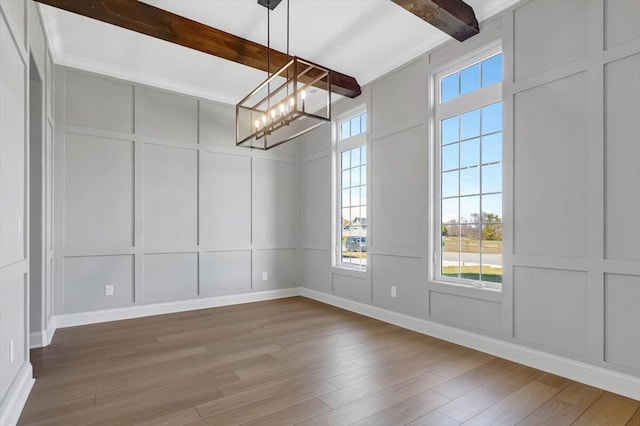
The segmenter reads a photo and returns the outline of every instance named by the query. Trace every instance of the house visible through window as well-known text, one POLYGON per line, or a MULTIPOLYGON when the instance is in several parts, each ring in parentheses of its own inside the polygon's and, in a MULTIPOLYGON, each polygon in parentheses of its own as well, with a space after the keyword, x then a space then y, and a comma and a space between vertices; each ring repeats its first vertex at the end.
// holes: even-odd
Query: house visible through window
POLYGON ((439 101, 436 106, 438 172, 436 178, 439 183, 436 197, 439 208, 436 221, 438 240, 435 246, 440 255, 435 257, 437 270, 435 278, 439 280, 495 288, 501 288, 502 276, 502 110, 501 92, 502 70, 502 54, 495 50, 458 67, 455 71, 438 76, 439 101))
POLYGON ((338 172, 337 183, 338 209, 337 213, 336 264, 340 266, 353 267, 365 269, 367 264, 367 157, 366 134, 367 117, 366 112, 351 117, 339 123, 338 129, 337 156, 338 172))

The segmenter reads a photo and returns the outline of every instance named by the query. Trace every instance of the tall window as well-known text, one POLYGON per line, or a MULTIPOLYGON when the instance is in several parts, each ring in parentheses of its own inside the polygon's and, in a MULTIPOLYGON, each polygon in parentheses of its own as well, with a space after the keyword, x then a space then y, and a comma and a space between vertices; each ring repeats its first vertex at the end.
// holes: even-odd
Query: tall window
POLYGON ((365 111, 339 122, 338 129, 338 140, 336 146, 337 163, 338 167, 337 186, 338 205, 337 220, 336 265, 362 269, 366 269, 367 261, 367 153, 366 138, 367 116, 365 111))
POLYGON ((436 178, 439 183, 437 191, 437 202, 439 206, 436 223, 437 247, 439 255, 435 257, 437 280, 500 289, 502 280, 502 105, 501 97, 502 67, 502 53, 497 49, 493 49, 437 76, 438 100, 436 107, 436 130, 438 169, 436 178))

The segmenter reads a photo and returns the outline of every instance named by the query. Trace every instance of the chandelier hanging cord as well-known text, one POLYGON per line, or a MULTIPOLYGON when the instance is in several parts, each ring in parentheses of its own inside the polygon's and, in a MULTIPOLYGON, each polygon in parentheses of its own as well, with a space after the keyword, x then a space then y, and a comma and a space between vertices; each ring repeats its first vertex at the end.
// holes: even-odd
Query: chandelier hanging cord
MULTIPOLYGON (((290 40, 290 2, 291 1, 287 0, 287 18, 286 16, 287 22, 286 44, 286 48, 287 62, 288 62, 290 58, 289 54, 290 54, 289 46, 290 40)), ((290 78, 290 70, 288 67, 287 72, 287 80, 291 79, 290 78)), ((286 96, 289 97, 289 87, 287 84, 286 96)))
POLYGON ((270 61, 271 57, 270 40, 270 10, 267 6, 267 37, 268 61, 267 66, 268 64, 267 71, 267 77, 271 77, 270 61))
MULTIPOLYGON (((271 8, 267 7, 267 50, 268 48, 267 57, 267 78, 268 80, 271 76, 271 63, 270 58, 271 60, 270 38, 270 9, 271 8)), ((270 88, 271 86, 269 82, 267 89, 269 94, 270 92, 270 88)), ((268 104, 268 110, 270 107, 270 99, 268 99, 267 106, 268 104)))

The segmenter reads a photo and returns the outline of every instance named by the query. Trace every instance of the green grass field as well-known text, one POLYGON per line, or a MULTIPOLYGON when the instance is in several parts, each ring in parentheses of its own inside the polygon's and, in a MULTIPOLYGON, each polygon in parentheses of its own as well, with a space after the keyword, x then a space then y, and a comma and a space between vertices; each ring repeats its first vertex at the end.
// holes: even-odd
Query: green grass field
MULTIPOLYGON (((442 275, 452 277, 458 277, 458 271, 460 270, 460 278, 474 280, 480 280, 480 266, 463 266, 459 268, 456 266, 445 266, 442 271, 442 275)), ((482 280, 485 281, 500 283, 502 282, 502 268, 496 268, 488 266, 482 266, 482 280)))

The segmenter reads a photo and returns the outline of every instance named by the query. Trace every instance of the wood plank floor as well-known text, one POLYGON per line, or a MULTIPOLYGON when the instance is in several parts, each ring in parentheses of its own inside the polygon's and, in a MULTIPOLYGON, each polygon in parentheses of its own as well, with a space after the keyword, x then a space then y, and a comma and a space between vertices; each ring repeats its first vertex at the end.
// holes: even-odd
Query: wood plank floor
POLYGON ((299 297, 57 330, 52 346, 31 351, 36 381, 19 423, 25 425, 241 425, 405 425, 640 425, 640 402, 616 395, 518 364, 299 297))

